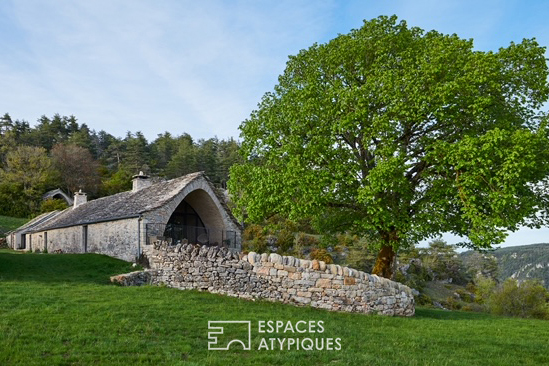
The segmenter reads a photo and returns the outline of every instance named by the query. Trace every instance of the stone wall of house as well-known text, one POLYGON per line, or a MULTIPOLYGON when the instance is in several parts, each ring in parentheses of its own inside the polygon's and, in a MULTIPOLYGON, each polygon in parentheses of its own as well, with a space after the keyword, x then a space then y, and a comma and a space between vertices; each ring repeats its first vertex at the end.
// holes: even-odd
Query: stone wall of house
POLYGON ((188 244, 169 246, 165 243, 157 242, 149 254, 151 269, 144 272, 111 277, 111 281, 125 285, 139 285, 144 283, 161 284, 180 289, 196 289, 248 299, 263 299, 298 305, 305 305, 329 310, 362 313, 374 313, 386 315, 413 316, 414 312, 414 299, 410 288, 401 284, 356 270, 315 260, 305 260, 273 254, 259 254, 252 252, 248 254, 235 253, 223 248, 192 245, 188 244))
POLYGON ((104 254, 127 261, 135 261, 138 256, 138 247, 144 243, 139 243, 140 239, 139 234, 142 229, 138 218, 133 218, 129 219, 125 219, 92 224, 88 225, 87 252, 104 254))
POLYGON ((83 251, 82 246, 82 229, 79 225, 74 227, 63 228, 42 232, 37 232, 30 234, 26 234, 27 238, 27 250, 38 251, 44 251, 46 248, 49 253, 59 250, 65 253, 80 253, 83 251), (30 246, 29 243, 29 237, 30 239, 30 246))
POLYGON ((138 250, 141 243, 139 234, 142 228, 138 218, 126 219, 55 229, 27 234, 27 250, 36 251, 43 251, 46 249, 50 252, 60 251, 64 253, 96 253, 108 255, 116 258, 128 261, 135 261, 138 256, 138 250))

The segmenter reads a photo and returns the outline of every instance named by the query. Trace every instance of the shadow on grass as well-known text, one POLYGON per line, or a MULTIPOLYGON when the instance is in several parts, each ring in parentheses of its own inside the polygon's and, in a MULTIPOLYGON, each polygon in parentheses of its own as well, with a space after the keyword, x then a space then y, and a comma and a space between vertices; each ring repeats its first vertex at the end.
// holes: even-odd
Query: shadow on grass
POLYGON ((416 308, 415 315, 416 318, 425 318, 441 320, 480 320, 490 318, 494 317, 489 314, 469 312, 459 311, 451 311, 439 309, 420 308, 416 308))
POLYGON ((94 254, 51 254, 25 253, 3 250, 0 253, 0 281, 15 281, 22 282, 26 281, 50 283, 85 283, 106 284, 110 283, 110 276, 129 272, 137 269, 132 267, 131 263, 109 257, 104 255, 94 254))

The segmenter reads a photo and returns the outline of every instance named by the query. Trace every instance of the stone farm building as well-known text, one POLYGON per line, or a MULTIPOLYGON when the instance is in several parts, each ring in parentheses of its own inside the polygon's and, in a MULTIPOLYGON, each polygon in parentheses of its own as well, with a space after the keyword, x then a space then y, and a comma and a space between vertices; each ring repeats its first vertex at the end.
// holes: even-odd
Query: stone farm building
POLYGON ((61 251, 65 253, 101 253, 128 261, 135 261, 158 238, 171 238, 173 243, 185 242, 228 247, 233 250, 241 250, 241 227, 226 206, 223 198, 202 171, 170 180, 153 184, 149 178, 141 173, 133 178, 133 190, 93 200, 88 202, 85 193, 77 192, 72 206, 62 211, 55 211, 41 215, 7 235, 8 243, 14 249, 32 251, 61 251))

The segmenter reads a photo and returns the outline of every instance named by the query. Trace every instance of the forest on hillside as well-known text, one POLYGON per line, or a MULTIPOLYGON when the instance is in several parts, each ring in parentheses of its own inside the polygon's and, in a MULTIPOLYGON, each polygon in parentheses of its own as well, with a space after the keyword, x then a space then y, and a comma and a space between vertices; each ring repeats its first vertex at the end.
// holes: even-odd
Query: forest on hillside
MULTIPOLYGON (((549 289, 549 244, 539 243, 541 244, 534 244, 517 246, 500 248, 489 252, 490 255, 497 259, 499 268, 498 279, 502 281, 508 278, 514 278, 520 281, 524 281, 528 279, 540 279, 549 289)), ((468 261, 469 258, 476 255, 472 250, 461 254, 464 261, 468 261)))
POLYGON ((131 177, 141 171, 152 176, 168 179, 197 171, 205 171, 214 184, 224 187, 228 179, 229 167, 239 160, 239 143, 232 138, 226 139, 211 138, 207 139, 196 139, 186 133, 163 132, 149 142, 141 132, 128 132, 122 139, 102 130, 98 132, 79 122, 75 116, 62 116, 56 113, 53 117, 41 116, 33 127, 28 121, 14 119, 6 112, 0 119, 0 215, 19 217, 31 217, 41 212, 57 208, 62 202, 43 202, 42 195, 47 191, 59 188, 70 194, 81 189, 92 199, 131 189, 131 177))

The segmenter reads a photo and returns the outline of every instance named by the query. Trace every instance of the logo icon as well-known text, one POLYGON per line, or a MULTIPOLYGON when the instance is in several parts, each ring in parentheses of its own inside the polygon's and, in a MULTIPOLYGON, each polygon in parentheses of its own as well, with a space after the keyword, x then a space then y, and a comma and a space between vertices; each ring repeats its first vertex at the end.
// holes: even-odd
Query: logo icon
POLYGON ((244 350, 251 350, 251 321, 208 321, 208 350, 229 350, 230 346, 234 344, 241 344, 244 350), (236 331, 241 332, 243 336, 246 330, 247 332, 247 338, 241 337, 235 339, 227 340, 234 337, 224 336, 226 337, 220 337, 220 336, 224 335, 224 325, 227 325, 227 328, 236 331), (219 338, 222 338, 223 343, 219 342, 219 338))

